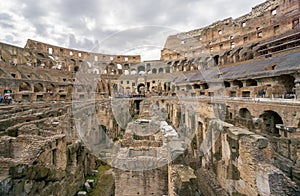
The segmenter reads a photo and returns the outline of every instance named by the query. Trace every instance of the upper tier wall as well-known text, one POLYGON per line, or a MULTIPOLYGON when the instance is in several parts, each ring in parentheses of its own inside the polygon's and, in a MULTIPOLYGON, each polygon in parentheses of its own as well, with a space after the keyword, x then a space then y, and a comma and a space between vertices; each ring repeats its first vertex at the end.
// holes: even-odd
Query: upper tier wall
POLYGON ((188 58, 193 58, 201 56, 202 53, 206 53, 214 55, 239 46, 248 45, 252 43, 260 43, 275 36, 290 34, 299 31, 300 4, 299 0, 267 0, 267 1, 253 8, 251 12, 236 19, 229 18, 221 21, 218 21, 206 27, 205 27, 191 31, 169 36, 161 53, 161 60, 167 61, 188 58))

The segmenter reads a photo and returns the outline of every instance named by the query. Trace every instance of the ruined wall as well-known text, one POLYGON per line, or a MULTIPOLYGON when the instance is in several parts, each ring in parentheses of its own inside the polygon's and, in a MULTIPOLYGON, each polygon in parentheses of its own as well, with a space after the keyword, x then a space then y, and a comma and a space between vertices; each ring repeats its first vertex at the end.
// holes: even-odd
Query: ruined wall
POLYGON ((85 179, 84 177, 95 169, 96 159, 82 144, 78 139, 78 135, 76 130, 73 125, 72 116, 69 105, 59 104, 34 104, 29 107, 25 106, 7 109, 2 107, 0 124, 2 128, 0 132, 1 137, 0 142, 1 149, 0 154, 1 169, 0 192, 1 195, 33 195, 37 194, 42 195, 75 195, 83 184, 85 179), (14 116, 10 118, 6 117, 14 116))
POLYGON ((54 66, 59 69, 76 72, 80 69, 90 73, 114 75, 118 75, 128 69, 126 66, 137 63, 141 62, 141 58, 140 55, 131 56, 103 54, 92 52, 81 51, 68 48, 61 47, 48 44, 29 39, 24 47, 30 51, 37 52, 41 55, 51 59, 55 62, 54 66))
MULTIPOLYGON (((261 47, 260 43, 268 43, 281 37, 292 36, 299 31, 299 1, 295 0, 290 1, 272 0, 267 0, 267 1, 253 8, 250 13, 235 19, 230 18, 218 21, 206 27, 175 35, 169 36, 161 53, 161 60, 166 61, 177 61, 187 59, 200 59, 206 56, 207 54, 213 57, 216 65, 222 65, 229 64, 252 59, 265 54, 260 52, 261 49, 266 49, 261 47)), ((291 48, 296 46, 288 46, 291 48)))
MULTIPOLYGON (((200 101, 196 104, 191 100, 182 98, 180 102, 173 100, 167 100, 160 102, 161 107, 165 107, 168 114, 168 118, 180 135, 194 133, 192 140, 187 140, 188 146, 184 155, 173 162, 171 167, 176 167, 177 164, 182 164, 193 169, 196 180, 188 171, 181 181, 188 179, 183 190, 187 187, 191 188, 195 191, 204 194, 229 195, 275 195, 279 194, 290 195, 295 195, 299 194, 298 163, 296 156, 299 143, 298 139, 299 129, 297 123, 293 125, 289 124, 290 116, 286 113, 281 115, 285 126, 295 126, 296 131, 288 131, 287 136, 284 132, 280 132, 280 136, 268 132, 266 127, 256 125, 256 121, 259 117, 252 116, 248 122, 253 125, 248 128, 245 122, 238 119, 248 119, 243 113, 239 113, 239 109, 234 107, 233 103, 210 102, 200 101), (226 108, 230 108, 231 112, 236 111, 235 115, 232 120, 225 122, 225 120, 229 114, 226 108)), ((272 109, 263 108, 264 102, 259 105, 244 103, 239 108, 246 107, 251 111, 260 109, 258 113, 262 114, 268 110, 276 110, 276 106, 272 109)), ((299 106, 294 106, 286 110, 295 109, 299 106)), ((173 175, 172 180, 176 181, 177 177, 173 175)), ((280 126, 276 126, 279 130, 280 131, 280 126)), ((262 123, 267 119, 262 119, 262 123)), ((269 126, 273 127, 272 122, 269 126)), ((284 131, 289 129, 282 128, 284 131)), ((252 115, 257 115, 252 112, 252 115)))

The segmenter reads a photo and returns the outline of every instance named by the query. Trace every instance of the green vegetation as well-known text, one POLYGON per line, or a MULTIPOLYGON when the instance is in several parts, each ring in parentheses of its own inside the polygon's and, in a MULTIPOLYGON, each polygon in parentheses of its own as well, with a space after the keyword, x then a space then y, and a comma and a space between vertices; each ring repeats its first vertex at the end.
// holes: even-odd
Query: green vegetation
POLYGON ((112 168, 108 165, 102 162, 99 162, 97 165, 98 175, 89 177, 86 179, 94 179, 95 181, 95 186, 93 190, 89 195, 94 196, 104 196, 109 195, 110 192, 113 191, 114 181, 114 179, 112 175, 110 174, 106 174, 107 171, 111 169, 112 168))
POLYGON ((137 115, 136 113, 132 118, 133 121, 137 120, 139 117, 138 113, 137 115))

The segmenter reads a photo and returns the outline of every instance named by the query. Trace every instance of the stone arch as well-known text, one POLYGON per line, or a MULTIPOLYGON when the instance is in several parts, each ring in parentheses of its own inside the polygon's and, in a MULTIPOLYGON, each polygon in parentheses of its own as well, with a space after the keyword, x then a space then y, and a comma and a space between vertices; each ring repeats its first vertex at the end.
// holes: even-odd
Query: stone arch
POLYGON ((201 88, 200 84, 193 84, 193 89, 201 89, 201 88))
POLYGON ((209 87, 207 83, 203 83, 202 85, 201 83, 201 86, 203 90, 208 89, 209 89, 209 87))
POLYGON ((53 92, 55 88, 55 85, 53 84, 48 84, 46 87, 46 91, 48 92, 52 91, 53 92))
POLYGON ((70 59, 71 66, 72 65, 76 66, 74 65, 76 65, 76 60, 72 59, 70 59))
POLYGON ((113 75, 117 73, 116 69, 116 65, 114 63, 110 63, 107 67, 107 71, 109 75, 110 74, 113 75))
POLYGON ((166 73, 170 73, 170 67, 167 67, 166 69, 166 73))
POLYGON ((38 56, 42 58, 46 58, 48 57, 44 54, 39 52, 40 53, 37 53, 38 56))
POLYGON ((121 64, 117 64, 117 68, 118 72, 119 75, 123 74, 123 66, 121 64))
POLYGON ((38 83, 34 85, 34 92, 43 92, 43 84, 39 83, 38 83))
POLYGON ((136 69, 131 69, 130 75, 131 74, 132 75, 136 75, 137 73, 136 69))
POLYGON ((20 93, 22 91, 31 91, 32 90, 30 84, 27 82, 23 82, 19 85, 19 89, 20 93))
POLYGON ((145 66, 142 66, 142 65, 138 67, 138 73, 143 72, 145 72, 145 66))
POLYGON ((239 86, 237 87, 242 88, 243 87, 243 83, 242 82, 238 80, 234 80, 233 83, 234 86, 239 86))
POLYGON ((257 81, 253 79, 250 79, 246 80, 246 85, 247 87, 252 86, 257 86, 257 81))
POLYGON ((118 92, 118 84, 113 84, 113 92, 116 93, 118 92))
POLYGON ((225 88, 227 88, 231 87, 231 86, 230 82, 226 81, 224 83, 225 88))
POLYGON ((264 132, 273 134, 278 135, 279 133, 279 129, 277 128, 276 127, 277 124, 283 124, 283 121, 280 115, 276 112, 271 110, 266 110, 268 111, 264 111, 264 112, 261 116, 260 114, 260 118, 262 118, 263 122, 262 128, 264 132))
POLYGON ((145 89, 145 84, 141 83, 137 86, 138 93, 141 93, 139 94, 144 93, 145 89))
POLYGON ((122 70, 123 68, 121 64, 117 64, 117 68, 118 70, 122 70))
POLYGON ((30 78, 33 79, 40 79, 40 78, 37 74, 32 72, 31 74, 30 72, 30 78))
POLYGON ((218 66, 220 61, 220 57, 221 56, 217 55, 213 57, 214 62, 214 66, 218 66))
POLYGON ((161 73, 165 72, 164 71, 163 68, 159 68, 158 72, 161 73))
POLYGON ((287 93, 294 93, 292 92, 295 84, 294 81, 295 81, 295 77, 291 76, 293 75, 285 74, 287 75, 283 75, 279 76, 279 83, 281 83, 285 88, 287 93))
POLYGON ((189 84, 187 84, 186 87, 186 91, 192 90, 193 89, 191 85, 189 84))
POLYGON ((252 118, 250 111, 246 108, 241 108, 239 111, 239 115, 241 118, 250 119, 252 118))
POLYGON ((93 73, 99 75, 100 73, 99 69, 95 68, 93 69, 93 73))
POLYGON ((78 72, 79 70, 79 66, 74 66, 74 72, 78 72))
POLYGON ((156 74, 157 73, 157 69, 155 68, 153 68, 152 71, 153 74, 156 74))

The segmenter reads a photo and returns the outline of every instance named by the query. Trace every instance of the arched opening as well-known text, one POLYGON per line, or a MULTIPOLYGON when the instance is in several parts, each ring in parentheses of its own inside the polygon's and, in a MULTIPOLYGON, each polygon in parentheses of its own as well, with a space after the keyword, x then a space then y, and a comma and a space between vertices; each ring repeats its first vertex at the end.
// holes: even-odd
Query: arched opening
POLYGON ((145 72, 145 66, 139 66, 138 69, 139 74, 141 72, 145 72))
POLYGON ((159 73, 163 73, 163 68, 159 68, 159 73))
POLYGON ((155 74, 157 73, 157 69, 155 67, 153 70, 152 68, 152 73, 155 74))
POLYGON ((117 64, 118 73, 119 75, 123 74, 123 69, 121 64, 117 64))
POLYGON ((262 129, 267 133, 276 134, 274 135, 279 135, 279 131, 276 127, 277 124, 283 124, 283 122, 281 116, 276 112, 272 111, 266 111, 259 117, 263 119, 263 125, 262 129))
POLYGON ((166 73, 170 73, 170 67, 167 67, 166 69, 166 73))
POLYGON ((136 69, 132 69, 131 71, 131 75, 136 75, 137 73, 136 69))
POLYGON ((234 80, 233 83, 234 86, 239 86, 237 87, 242 88, 243 87, 243 83, 242 82, 238 80, 234 80))
POLYGON ((295 84, 294 83, 295 79, 296 78, 290 75, 283 75, 279 77, 279 83, 281 83, 286 89, 287 94, 294 94, 293 89, 295 84))
POLYGON ((193 89, 200 89, 201 88, 200 84, 193 84, 193 89))
POLYGON ((139 94, 144 94, 145 92, 145 84, 142 83, 138 85, 137 88, 139 94))
POLYGON ((125 70, 129 70, 129 64, 124 64, 124 68, 125 70))
POLYGON ((117 64, 117 68, 118 70, 122 69, 122 65, 121 64, 117 64))
POLYGON ((53 92, 55 88, 56 87, 52 84, 48 84, 46 87, 46 91, 49 92, 53 92))
POLYGON ((100 73, 99 69, 94 68, 93 70, 93 74, 95 74, 99 75, 100 73))
POLYGON ((219 64, 219 55, 217 55, 213 57, 214 62, 214 66, 218 66, 219 64))
POLYGON ((75 66, 74 68, 74 72, 78 72, 79 70, 79 66, 75 66))
POLYGON ((209 89, 209 87, 207 83, 203 83, 205 84, 201 84, 203 90, 208 89, 209 89))
POLYGON ((39 76, 37 74, 33 73, 30 74, 30 79, 35 79, 33 80, 39 79, 39 76))
POLYGON ((129 73, 130 75, 129 70, 125 70, 124 73, 125 75, 129 75, 129 73))
POLYGON ((34 86, 34 92, 43 92, 43 85, 40 83, 36 84, 34 86))
POLYGON ((111 75, 115 75, 117 73, 115 64, 114 63, 110 63, 107 67, 107 74, 111 75))
POLYGON ((70 59, 71 65, 76 65, 76 61, 74 59, 70 59))
POLYGON ((21 92, 22 91, 31 91, 31 89, 30 84, 26 82, 22 82, 19 87, 19 91, 21 92))
POLYGON ((42 53, 37 53, 39 57, 46 58, 48 57, 42 53))
POLYGON ((224 84, 225 88, 227 88, 231 87, 231 86, 230 82, 225 81, 224 84))
POLYGON ((247 87, 252 86, 257 86, 257 81, 252 79, 248 79, 247 81, 246 79, 246 85, 247 87))
POLYGON ((186 91, 188 91, 192 89, 192 86, 188 84, 186 86, 186 91))
POLYGON ((113 88, 114 93, 117 93, 118 91, 118 86, 119 85, 115 84, 114 83, 113 88))
POLYGON ((253 118, 251 116, 251 114, 247 108, 241 108, 239 111, 239 116, 242 118, 249 119, 253 118))

